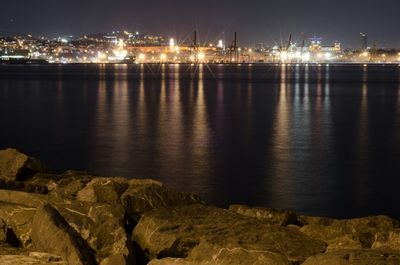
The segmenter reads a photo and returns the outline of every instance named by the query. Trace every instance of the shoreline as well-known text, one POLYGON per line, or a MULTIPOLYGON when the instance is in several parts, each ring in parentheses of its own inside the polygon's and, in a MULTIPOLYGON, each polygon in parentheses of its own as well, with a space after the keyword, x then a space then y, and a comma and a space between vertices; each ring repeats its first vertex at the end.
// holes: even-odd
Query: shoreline
POLYGON ((128 179, 121 177, 103 177, 90 175, 86 172, 70 170, 63 173, 54 173, 39 159, 26 155, 14 149, 0 150, 0 264, 94 264, 107 265, 120 264, 183 265, 206 264, 248 264, 295 265, 377 264, 400 264, 400 221, 383 215, 349 219, 335 219, 323 217, 300 215, 290 210, 279 210, 241 205, 232 205, 227 209, 209 205, 197 195, 189 192, 178 192, 168 188, 158 181, 147 179, 128 179))

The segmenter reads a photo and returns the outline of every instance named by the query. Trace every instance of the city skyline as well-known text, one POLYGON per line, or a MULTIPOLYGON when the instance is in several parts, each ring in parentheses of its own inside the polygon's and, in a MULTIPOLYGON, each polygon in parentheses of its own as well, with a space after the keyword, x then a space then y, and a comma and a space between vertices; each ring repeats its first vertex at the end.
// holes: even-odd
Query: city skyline
POLYGON ((222 38, 224 32, 226 40, 230 41, 233 32, 238 31, 240 44, 249 46, 258 43, 265 43, 269 45, 287 41, 289 33, 298 38, 304 34, 307 38, 315 35, 322 37, 326 43, 332 43, 339 40, 346 48, 358 48, 361 44, 359 32, 367 32, 371 46, 375 44, 380 47, 400 47, 400 41, 394 26, 397 21, 397 11, 400 4, 393 0, 382 0, 378 6, 372 0, 347 2, 343 0, 338 0, 333 3, 311 0, 298 3, 283 3, 252 0, 245 3, 235 0, 227 2, 223 1, 215 3, 209 0, 196 2, 191 2, 176 0, 165 2, 159 0, 135 3, 127 0, 114 0, 111 9, 108 1, 102 0, 98 1, 94 4, 88 1, 64 0, 54 1, 42 0, 40 5, 35 2, 15 1, 2 4, 3 15, 0 19, 0 31, 28 33, 50 37, 55 37, 61 35, 80 35, 98 32, 105 32, 120 29, 135 30, 162 35, 179 39, 185 39, 194 30, 199 30, 200 41, 209 42, 222 38))

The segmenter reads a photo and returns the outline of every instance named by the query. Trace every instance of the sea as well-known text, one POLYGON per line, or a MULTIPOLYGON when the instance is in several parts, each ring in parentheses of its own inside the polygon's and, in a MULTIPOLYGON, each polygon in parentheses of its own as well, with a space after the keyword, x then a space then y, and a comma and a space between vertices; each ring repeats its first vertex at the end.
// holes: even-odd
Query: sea
POLYGON ((397 204, 400 200, 400 66, 396 64, 184 64, 82 64, 78 65, 0 65, 0 148, 12 147, 43 160, 57 173, 70 169, 83 170, 96 175, 156 179, 173 189, 198 193, 207 203, 223 207, 239 204, 291 210, 304 214, 344 218, 381 214, 400 218, 400 208, 397 204))

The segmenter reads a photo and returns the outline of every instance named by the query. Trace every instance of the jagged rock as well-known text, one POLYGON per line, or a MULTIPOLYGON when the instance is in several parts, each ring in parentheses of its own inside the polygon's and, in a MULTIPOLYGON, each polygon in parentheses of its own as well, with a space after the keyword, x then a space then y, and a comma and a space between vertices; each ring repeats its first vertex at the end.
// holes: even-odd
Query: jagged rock
POLYGON ((148 265, 241 265, 256 264, 279 265, 291 265, 290 261, 283 255, 267 251, 249 251, 245 249, 239 248, 222 248, 219 252, 205 260, 192 260, 189 258, 185 259, 179 258, 175 258, 153 259, 148 265))
POLYGON ((26 155, 14 149, 8 148, 10 149, 0 150, 0 179, 7 180, 20 180, 30 176, 38 172, 43 172, 47 171, 47 167, 41 162, 37 159, 26 155))
POLYGON ((120 206, 97 203, 93 203, 65 200, 67 201, 52 201, 52 203, 66 220, 70 226, 74 228, 90 246, 90 247, 96 251, 96 257, 99 262, 105 259, 114 259, 117 257, 126 261, 118 264, 133 264, 135 258, 133 245, 128 234, 127 233, 124 228, 124 209, 120 206))
POLYGON ((20 246, 20 242, 14 232, 4 221, 5 220, 0 219, 0 242, 4 242, 13 247, 18 247, 20 246))
POLYGON ((78 192, 84 188, 94 177, 90 175, 73 175, 70 174, 66 175, 61 175, 57 181, 51 180, 48 186, 49 188, 49 196, 55 198, 64 198, 68 199, 75 200, 78 192))
POLYGON ((257 207, 252 207, 244 205, 231 205, 229 208, 231 211, 247 216, 256 218, 272 224, 278 224, 276 225, 286 226, 292 224, 298 224, 297 218, 297 214, 295 212, 286 210, 279 210, 257 207))
POLYGON ((379 232, 375 234, 375 240, 372 246, 372 248, 377 249, 382 248, 395 250, 400 251, 400 229, 396 229, 391 231, 379 232))
POLYGON ((325 242, 329 245, 328 246, 326 251, 334 251, 342 249, 362 249, 363 247, 362 243, 357 237, 350 235, 347 235, 339 237, 325 242))
POLYGON ((398 221, 385 216, 370 216, 370 217, 350 219, 346 220, 334 220, 332 219, 328 221, 324 220, 324 225, 320 221, 316 222, 310 223, 300 228, 300 231, 313 238, 328 242, 342 237, 349 236, 354 239, 360 241, 363 247, 370 248, 373 242, 375 233, 383 231, 389 231, 399 226, 398 221))
MULTIPOLYGON (((24 247, 31 247, 31 236, 30 238, 32 220, 37 209, 29 206, 13 204, 4 202, 0 202, 0 218, 11 228, 13 233, 15 233, 16 237, 20 243, 24 247)), ((15 241, 13 245, 18 245, 15 241)))
POLYGON ((315 240, 295 230, 275 225, 271 225, 254 218, 248 217, 223 209, 197 204, 196 205, 169 207, 156 209, 144 214, 135 228, 132 237, 148 255, 150 259, 167 257, 184 258, 188 257, 192 260, 199 262, 210 260, 213 255, 217 255, 222 249, 240 248, 249 253, 258 253, 262 251, 268 251, 286 256, 289 260, 302 261, 309 256, 325 251, 325 243, 315 240))
POLYGON ((0 217, 15 230, 18 238, 25 247, 29 247, 31 244, 30 229, 36 208, 48 203, 51 203, 60 213, 70 226, 78 232, 89 244, 96 252, 96 256, 99 261, 112 256, 120 256, 126 260, 127 264, 131 264, 134 259, 134 250, 129 236, 124 228, 125 222, 125 212, 122 206, 111 205, 107 204, 82 202, 55 197, 49 197, 42 195, 23 192, 4 190, 0 190, 0 217))
POLYGON ((309 258, 301 265, 396 265, 400 264, 400 252, 395 252, 375 250, 365 249, 361 250, 342 250, 320 254, 309 258))
POLYGON ((163 184, 157 181, 145 179, 134 179, 129 181, 129 188, 121 195, 121 201, 125 208, 128 214, 134 221, 138 221, 141 215, 146 212, 153 209, 167 206, 182 205, 188 205, 198 203, 202 203, 201 199, 198 195, 191 193, 177 192, 172 190, 168 190, 163 184))
POLYGON ((77 199, 81 201, 92 202, 98 202, 111 204, 113 205, 120 202, 121 195, 127 190, 129 186, 129 182, 127 179, 114 177, 113 178, 99 177, 100 178, 95 178, 90 181, 86 186, 86 187, 81 190, 77 193, 77 199))
POLYGON ((38 209, 33 219, 31 236, 35 248, 59 255, 69 264, 84 265, 91 265, 97 264, 93 251, 82 238, 65 220, 56 209, 47 204, 39 208, 38 209))

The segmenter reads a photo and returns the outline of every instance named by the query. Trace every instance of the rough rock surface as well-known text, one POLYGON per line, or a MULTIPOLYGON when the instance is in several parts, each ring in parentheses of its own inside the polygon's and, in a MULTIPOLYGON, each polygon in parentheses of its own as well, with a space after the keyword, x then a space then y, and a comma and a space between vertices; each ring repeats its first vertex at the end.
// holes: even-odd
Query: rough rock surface
POLYGON ((311 257, 306 260, 302 265, 396 265, 400 264, 400 252, 395 252, 375 250, 366 249, 364 250, 341 250, 333 252, 329 252, 311 257))
POLYGON ((128 214, 134 221, 138 221, 142 214, 150 210, 166 206, 183 205, 189 205, 203 202, 198 195, 191 193, 176 192, 168 189, 161 183, 157 181, 146 179, 134 179, 129 181, 129 188, 121 195, 121 201, 125 208, 128 214))
POLYGON ((150 259, 168 257, 184 258, 189 256, 192 261, 201 262, 209 260, 211 256, 216 255, 224 249, 240 248, 249 253, 258 253, 263 251, 275 253, 286 257, 286 260, 301 261, 310 256, 324 251, 326 246, 323 242, 312 239, 301 233, 291 229, 265 223, 256 219, 237 214, 230 211, 198 204, 194 205, 156 209, 144 214, 133 232, 133 238, 148 254, 150 259))
POLYGON ((314 222, 310 222, 299 229, 301 232, 306 234, 311 237, 317 239, 327 242, 340 240, 340 238, 344 239, 349 238, 354 241, 352 244, 358 242, 364 247, 370 248, 374 240, 374 237, 377 232, 389 231, 399 226, 398 221, 385 216, 369 216, 371 217, 358 218, 345 220, 323 219, 318 220, 314 218, 314 222))
POLYGON ((31 207, 23 205, 13 204, 5 202, 0 202, 0 217, 12 230, 18 240, 23 247, 31 247, 31 239, 30 237, 32 220, 36 212, 36 208, 31 207))
POLYGON ((272 224, 278 224, 276 225, 286 226, 292 224, 297 224, 298 222, 296 213, 292 211, 284 210, 277 210, 265 208, 257 207, 252 207, 244 205, 231 205, 229 208, 231 211, 247 216, 256 218, 272 224))
POLYGON ((211 256, 207 259, 194 261, 194 260, 179 258, 174 258, 154 259, 150 261, 149 265, 241 265, 256 264, 279 265, 291 265, 291 262, 283 255, 267 251, 249 251, 245 249, 241 248, 223 248, 216 254, 211 256))
POLYGON ((36 248, 51 253, 59 254, 68 264, 85 265, 93 265, 97 264, 95 257, 94 252, 75 230, 69 225, 56 209, 49 205, 45 205, 39 208, 36 213, 32 222, 32 231, 31 235, 33 244, 36 248))
POLYGON ((375 240, 372 246, 372 248, 377 249, 381 248, 390 249, 398 251, 400 251, 400 229, 396 229, 391 231, 379 232, 375 234, 375 240))
POLYGON ((0 150, 0 179, 7 180, 19 180, 31 175, 37 172, 45 172, 47 169, 47 167, 37 159, 26 155, 17 151, 18 150, 9 148, 10 149, 0 150))

